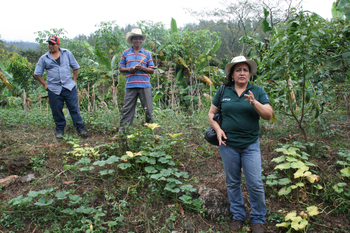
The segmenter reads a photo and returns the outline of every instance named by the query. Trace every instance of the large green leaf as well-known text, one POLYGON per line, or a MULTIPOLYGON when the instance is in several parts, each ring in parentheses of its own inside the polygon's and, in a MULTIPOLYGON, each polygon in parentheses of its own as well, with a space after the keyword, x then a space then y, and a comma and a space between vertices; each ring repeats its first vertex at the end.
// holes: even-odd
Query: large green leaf
POLYGON ((335 1, 332 6, 332 16, 333 18, 337 17, 339 18, 343 16, 343 13, 341 11, 337 10, 337 5, 335 1))
POLYGON ((111 67, 113 70, 117 67, 115 67, 117 62, 117 58, 120 56, 117 54, 115 54, 112 59, 111 62, 111 67))
POLYGON ((186 204, 191 204, 192 200, 191 202, 192 198, 193 197, 186 195, 184 195, 178 198, 181 200, 186 204))
POLYGON ((265 34, 270 31, 272 30, 272 28, 267 20, 268 15, 269 17, 269 12, 268 10, 264 8, 264 13, 265 17, 262 23, 262 28, 265 34))
POLYGON ((0 70, 1 68, 0 74, 0 78, 5 85, 12 89, 15 87, 9 82, 12 80, 13 80, 12 74, 11 76, 8 72, 7 72, 5 67, 1 61, 0 62, 0 70), (10 81, 8 81, 9 79, 10 81))
POLYGON ((338 2, 336 10, 340 11, 345 15, 348 20, 350 20, 350 0, 339 0, 339 2, 338 2))
POLYGON ((67 198, 69 193, 70 192, 64 191, 60 192, 56 192, 55 196, 58 200, 62 200, 67 198))
POLYGON ((215 44, 212 50, 213 54, 214 53, 220 48, 222 41, 220 38, 219 39, 215 44))
POLYGON ((96 58, 99 63, 99 64, 104 66, 109 70, 113 69, 111 67, 111 62, 110 62, 108 57, 104 56, 106 55, 96 47, 95 48, 95 54, 96 58))
POLYGON ((287 195, 293 190, 289 187, 283 187, 279 190, 278 194, 279 196, 283 195, 287 195))
POLYGON ((157 173, 157 170, 152 166, 147 166, 146 168, 145 166, 145 171, 148 173, 157 173))
POLYGON ((176 21, 173 17, 171 20, 171 33, 178 33, 178 30, 176 21))
POLYGON ((292 222, 291 224, 292 228, 298 231, 299 230, 303 229, 307 226, 308 222, 307 220, 303 219, 299 216, 297 216, 292 222))
POLYGON ((341 170, 340 171, 342 176, 346 177, 350 177, 350 167, 347 167, 341 170))
POLYGON ((122 163, 117 166, 117 167, 123 170, 127 169, 127 168, 131 167, 131 164, 129 163, 122 163))
POLYGON ((283 163, 276 166, 275 169, 284 170, 286 169, 290 169, 291 167, 291 163, 287 162, 288 163, 283 163))
POLYGON ((175 183, 167 183, 167 184, 164 189, 165 190, 171 191, 171 192, 175 193, 179 193, 180 191, 180 190, 175 183))
POLYGON ((34 205, 43 206, 47 206, 53 203, 55 201, 52 199, 48 199, 47 197, 43 197, 41 198, 35 203, 34 204, 34 205))
POLYGON ((281 178, 283 179, 279 179, 278 183, 280 184, 278 185, 286 185, 291 183, 291 180, 288 178, 281 178))
POLYGON ((308 209, 307 210, 309 214, 309 216, 314 216, 319 214, 319 211, 317 206, 310 206, 306 208, 308 209))
POLYGON ((163 92, 159 91, 158 91, 155 96, 154 95, 153 102, 159 101, 158 100, 163 97, 163 92))
POLYGON ((276 180, 267 180, 266 183, 266 185, 271 186, 277 185, 278 183, 278 181, 276 180))
POLYGON ((94 54, 94 48, 85 40, 83 43, 88 50, 93 54, 94 54))

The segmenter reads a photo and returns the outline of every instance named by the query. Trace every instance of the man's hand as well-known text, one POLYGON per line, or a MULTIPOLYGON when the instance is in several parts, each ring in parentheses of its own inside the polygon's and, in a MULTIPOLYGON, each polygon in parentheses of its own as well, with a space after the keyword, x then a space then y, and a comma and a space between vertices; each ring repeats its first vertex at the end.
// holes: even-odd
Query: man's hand
POLYGON ((137 66, 130 67, 129 72, 132 73, 136 73, 138 71, 144 71, 145 67, 141 65, 135 65, 137 66))
POLYGON ((137 69, 136 71, 135 66, 129 68, 129 72, 133 74, 134 73, 136 73, 137 69))
POLYGON ((134 66, 135 70, 138 71, 143 71, 144 70, 144 66, 140 65, 138 65, 134 66))

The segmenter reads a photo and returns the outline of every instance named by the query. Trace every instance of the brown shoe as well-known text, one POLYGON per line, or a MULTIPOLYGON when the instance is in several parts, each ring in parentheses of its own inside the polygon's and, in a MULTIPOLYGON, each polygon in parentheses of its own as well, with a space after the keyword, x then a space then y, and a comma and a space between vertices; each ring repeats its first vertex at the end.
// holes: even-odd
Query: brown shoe
POLYGON ((254 223, 251 225, 251 229, 253 233, 264 233, 264 229, 263 224, 259 223, 254 223))
POLYGON ((241 231, 243 227, 243 222, 238 220, 233 219, 233 220, 230 225, 230 231, 234 233, 241 231))

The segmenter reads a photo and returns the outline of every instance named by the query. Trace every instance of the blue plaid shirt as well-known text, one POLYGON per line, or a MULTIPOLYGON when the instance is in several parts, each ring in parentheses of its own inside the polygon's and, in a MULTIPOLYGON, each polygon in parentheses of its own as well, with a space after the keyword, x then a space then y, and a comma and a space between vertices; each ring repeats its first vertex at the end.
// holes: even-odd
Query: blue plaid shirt
POLYGON ((80 67, 72 53, 68 50, 60 47, 60 66, 55 59, 51 56, 50 51, 41 56, 37 64, 34 74, 42 77, 46 68, 47 75, 47 81, 48 89, 52 92, 59 96, 63 87, 71 91, 75 86, 75 82, 73 81, 70 68, 74 70, 79 69, 80 67))

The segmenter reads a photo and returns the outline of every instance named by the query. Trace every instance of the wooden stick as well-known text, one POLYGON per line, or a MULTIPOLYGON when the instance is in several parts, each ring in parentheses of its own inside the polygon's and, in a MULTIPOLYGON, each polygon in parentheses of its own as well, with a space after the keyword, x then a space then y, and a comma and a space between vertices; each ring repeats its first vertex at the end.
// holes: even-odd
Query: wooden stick
POLYGON ((141 64, 145 58, 144 56, 141 60, 136 66, 141 64))

